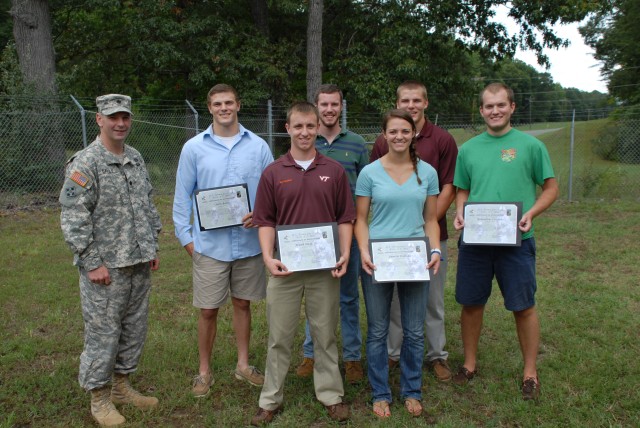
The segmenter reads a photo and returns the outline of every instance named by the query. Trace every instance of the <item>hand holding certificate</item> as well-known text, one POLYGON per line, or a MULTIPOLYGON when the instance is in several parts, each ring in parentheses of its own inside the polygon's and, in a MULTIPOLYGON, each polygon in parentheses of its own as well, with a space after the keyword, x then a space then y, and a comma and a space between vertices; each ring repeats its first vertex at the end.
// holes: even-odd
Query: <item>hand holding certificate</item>
POLYGON ((464 204, 464 228, 462 234, 462 243, 469 245, 490 245, 513 246, 520 246, 521 242, 521 234, 518 227, 519 220, 522 216, 522 202, 500 203, 472 203, 468 202, 464 204))
POLYGON ((279 258, 289 271, 331 270, 335 268, 339 254, 339 242, 336 223, 276 226, 276 241, 279 254, 279 258))
POLYGON ((247 184, 243 184, 199 190, 195 192, 196 208, 201 231, 210 230, 243 225, 243 219, 250 211, 250 204, 247 191, 247 184))
POLYGON ((430 281, 430 274, 427 268, 429 250, 429 246, 426 238, 408 238, 406 239, 374 239, 369 241, 371 260, 376 267, 373 273, 372 278, 374 283, 383 282, 397 282, 430 281))

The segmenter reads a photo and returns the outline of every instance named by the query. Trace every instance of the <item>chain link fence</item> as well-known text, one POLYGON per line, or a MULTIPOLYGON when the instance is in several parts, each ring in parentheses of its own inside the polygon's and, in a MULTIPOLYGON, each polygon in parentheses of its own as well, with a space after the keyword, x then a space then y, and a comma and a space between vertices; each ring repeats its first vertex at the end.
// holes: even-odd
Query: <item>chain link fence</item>
MULTIPOLYGON (((95 119, 94 99, 41 100, 0 99, 0 211, 55 204, 62 184, 65 161, 74 153, 92 142, 99 131, 95 119)), ((640 179, 640 116, 617 120, 607 118, 608 111, 598 114, 591 110, 583 112, 567 111, 562 122, 526 123, 527 116, 514 116, 513 121, 518 129, 533 134, 547 145, 561 189, 561 198, 567 200, 598 198, 603 200, 624 199, 640 200, 640 193, 636 184, 640 179)), ((158 194, 172 195, 175 182, 175 173, 182 145, 190 138, 210 125, 211 116, 204 103, 195 106, 186 101, 180 104, 134 102, 133 126, 127 142, 141 152, 147 164, 153 185, 158 194)), ((265 139, 276 158, 288 150, 289 138, 285 131, 286 107, 267 105, 241 108, 240 123, 265 139)), ((485 129, 480 117, 468 118, 437 116, 429 118, 450 132, 460 145, 485 129)), ((345 103, 343 110, 342 124, 372 143, 380 131, 380 113, 350 114, 345 103)))

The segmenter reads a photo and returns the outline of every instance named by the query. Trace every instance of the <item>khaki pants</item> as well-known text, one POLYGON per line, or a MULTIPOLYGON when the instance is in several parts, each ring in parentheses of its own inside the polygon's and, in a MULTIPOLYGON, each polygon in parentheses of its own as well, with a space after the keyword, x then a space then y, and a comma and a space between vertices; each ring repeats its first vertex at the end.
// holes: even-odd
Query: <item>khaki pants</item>
POLYGON ((283 386, 290 365, 293 341, 301 320, 300 313, 302 298, 304 294, 306 315, 314 345, 314 386, 317 399, 325 406, 341 403, 344 391, 341 375, 339 370, 336 331, 339 315, 339 297, 340 287, 339 280, 332 277, 329 271, 296 272, 287 277, 270 277, 267 287, 267 318, 269 326, 268 350, 265 373, 265 379, 258 405, 265 410, 275 410, 283 401, 283 386))

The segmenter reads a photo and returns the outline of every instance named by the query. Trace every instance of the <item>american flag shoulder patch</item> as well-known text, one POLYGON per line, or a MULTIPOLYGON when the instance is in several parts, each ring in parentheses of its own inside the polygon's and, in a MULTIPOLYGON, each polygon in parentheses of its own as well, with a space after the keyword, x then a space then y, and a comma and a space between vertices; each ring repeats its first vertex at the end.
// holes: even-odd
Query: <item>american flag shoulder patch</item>
POLYGON ((85 175, 78 171, 74 171, 69 178, 74 182, 82 187, 86 187, 89 182, 89 178, 85 175))

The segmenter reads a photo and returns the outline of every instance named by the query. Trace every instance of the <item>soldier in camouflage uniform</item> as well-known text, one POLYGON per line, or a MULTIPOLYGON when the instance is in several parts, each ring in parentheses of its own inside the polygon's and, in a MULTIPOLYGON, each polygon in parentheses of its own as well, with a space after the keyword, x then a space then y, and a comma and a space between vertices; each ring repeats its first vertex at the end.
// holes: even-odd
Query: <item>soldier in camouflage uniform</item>
POLYGON ((65 240, 74 254, 74 264, 79 268, 81 301, 85 328, 84 349, 80 358, 79 384, 86 390, 91 391, 91 413, 98 423, 104 426, 113 426, 126 422, 113 404, 130 403, 145 410, 158 405, 155 397, 145 397, 131 387, 127 376, 136 370, 146 336, 150 286, 150 271, 159 269, 157 240, 161 227, 160 218, 152 200, 152 188, 144 161, 139 152, 124 143, 131 127, 131 98, 123 95, 111 94, 98 97, 96 120, 100 128, 100 134, 93 143, 73 156, 67 163, 65 183, 60 194, 61 212, 61 225, 65 240))

